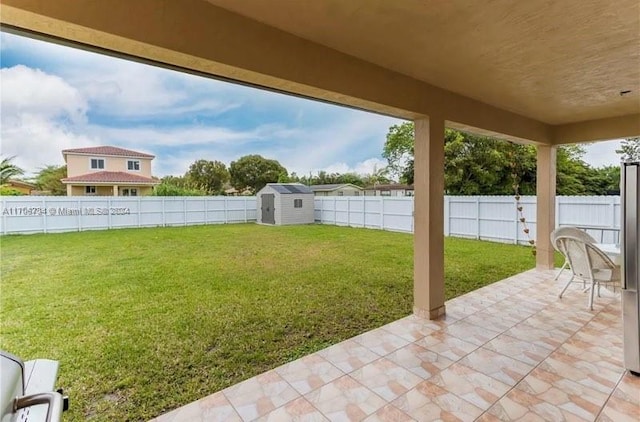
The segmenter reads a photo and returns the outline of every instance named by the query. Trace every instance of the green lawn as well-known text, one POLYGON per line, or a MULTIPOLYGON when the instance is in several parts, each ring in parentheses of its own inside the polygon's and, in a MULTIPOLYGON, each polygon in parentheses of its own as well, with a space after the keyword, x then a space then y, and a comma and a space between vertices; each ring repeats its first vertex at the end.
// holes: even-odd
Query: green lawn
MULTIPOLYGON (((60 361, 59 385, 66 388, 73 404, 65 420, 146 420, 279 365, 409 314, 412 308, 412 236, 408 234, 329 226, 268 227, 251 224, 122 230, 1 237, 0 347, 26 359, 45 357, 60 361)), ((530 248, 510 245, 449 238, 445 239, 447 294, 448 299, 535 266, 530 248)))

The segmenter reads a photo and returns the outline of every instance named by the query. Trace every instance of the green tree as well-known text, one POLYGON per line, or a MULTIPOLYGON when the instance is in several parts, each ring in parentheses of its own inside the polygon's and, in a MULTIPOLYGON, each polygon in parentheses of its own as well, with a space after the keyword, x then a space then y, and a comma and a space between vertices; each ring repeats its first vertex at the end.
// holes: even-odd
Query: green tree
POLYGON ((22 196, 26 195, 26 194, 14 188, 9 187, 5 186, 0 186, 0 196, 22 196))
POLYGON ((152 195, 155 196, 202 196, 206 194, 203 190, 185 187, 178 186, 169 182, 164 182, 164 181, 155 187, 152 195))
POLYGON ((208 194, 212 195, 221 193, 223 185, 228 181, 230 176, 225 164, 219 161, 201 160, 196 161, 190 165, 189 169, 185 174, 185 178, 188 182, 190 186, 194 186, 203 190, 208 194))
POLYGON ((232 185, 239 190, 250 188, 254 193, 258 191, 268 183, 275 183, 283 177, 287 176, 288 172, 278 161, 265 158, 259 155, 248 155, 240 158, 230 164, 229 171, 232 185))
POLYGON ((382 154, 383 158, 387 159, 388 164, 387 169, 389 175, 400 177, 405 183, 413 183, 413 173, 414 143, 414 126, 413 122, 405 122, 399 125, 394 125, 389 128, 382 154), (410 167, 410 175, 406 170, 410 167))
POLYGON ((336 179, 337 179, 337 183, 352 184, 357 186, 364 187, 364 183, 363 178, 359 175, 355 173, 346 173, 342 174, 339 174, 336 179))
POLYGON ((65 196, 67 192, 66 187, 60 180, 67 177, 67 169, 66 165, 60 166, 50 165, 40 169, 40 170, 35 177, 35 182, 39 190, 50 192, 51 195, 60 196, 65 196))
MULTIPOLYGON (((507 195, 514 194, 516 186, 519 194, 532 195, 536 190, 536 148, 531 145, 520 145, 489 137, 470 134, 446 128, 444 137, 445 161, 445 192, 454 195, 507 195)), ((615 170, 597 170, 592 168, 582 160, 585 152, 584 147, 576 145, 558 147, 557 160, 557 195, 576 195, 603 194, 616 191, 615 170)), ((413 155, 414 147, 413 123, 407 122, 400 125, 391 126, 382 155, 388 160, 389 166, 395 173, 400 175, 400 180, 406 183, 413 183, 414 159, 413 155)), ((626 149, 632 151, 633 146, 626 149)))
MULTIPOLYGON (((378 169, 375 165, 372 173, 363 176, 363 187, 369 187, 374 186, 380 184, 387 184, 391 182, 388 176, 388 171, 387 167, 383 167, 378 169)), ((409 183, 412 184, 413 180, 409 183)))
POLYGON ((618 150, 616 150, 617 153, 622 155, 622 161, 635 161, 640 160, 640 137, 636 137, 632 138, 627 138, 621 142, 621 148, 618 150))
POLYGON ((0 162, 0 185, 6 184, 10 179, 24 174, 24 170, 12 163, 16 156, 11 157, 3 158, 0 162))

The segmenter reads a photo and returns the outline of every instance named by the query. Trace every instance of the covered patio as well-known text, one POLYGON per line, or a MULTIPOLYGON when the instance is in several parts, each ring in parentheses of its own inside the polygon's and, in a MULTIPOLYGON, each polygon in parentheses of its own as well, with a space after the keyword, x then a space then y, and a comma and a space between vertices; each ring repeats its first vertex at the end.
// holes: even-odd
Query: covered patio
POLYGON ((412 315, 282 366, 156 418, 157 422, 216 421, 285 421, 294 420, 317 421, 427 421, 431 420, 494 421, 520 420, 539 421, 589 421, 636 422, 640 414, 640 378, 625 373, 622 363, 622 330, 619 292, 604 291, 591 312, 585 306, 585 294, 579 286, 574 287, 560 300, 557 295, 565 279, 554 281, 555 272, 532 270, 447 301, 447 316, 434 321, 412 315))
POLYGON ((619 298, 600 298, 593 313, 587 311, 579 292, 557 300, 557 285, 552 281, 553 253, 548 236, 555 227, 556 149, 558 145, 640 136, 640 4, 635 0, 585 0, 510 2, 414 0, 400 1, 339 0, 301 1, 275 0, 145 0, 75 1, 4 0, 0 6, 2 29, 179 70, 228 80, 415 121, 415 168, 414 315, 248 381, 165 416, 161 420, 231 420, 235 417, 250 420, 271 414, 272 420, 289 419, 297 413, 318 419, 423 420, 431 418, 565 420, 638 420, 638 380, 622 375, 619 298), (450 127, 537 146, 536 270, 444 303, 444 127, 450 127))

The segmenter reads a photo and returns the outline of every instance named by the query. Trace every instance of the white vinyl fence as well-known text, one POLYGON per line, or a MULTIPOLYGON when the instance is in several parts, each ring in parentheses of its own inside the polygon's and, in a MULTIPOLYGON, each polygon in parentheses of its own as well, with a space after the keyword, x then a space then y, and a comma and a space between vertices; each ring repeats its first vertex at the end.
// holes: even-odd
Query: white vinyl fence
MULTIPOLYGON (((132 227, 176 226, 248 222, 256 220, 256 197, 33 197, 0 197, 0 234, 61 232, 132 227)), ((514 198, 507 196, 445 196, 444 221, 445 235, 511 243, 525 243, 529 240, 524 232, 514 198)), ((318 223, 406 232, 413 233, 413 197, 315 197, 315 219, 318 223)), ((601 243, 617 243, 620 224, 620 198, 616 196, 560 197, 556 200, 556 221, 559 226, 571 225, 598 228, 587 230, 601 243)), ((536 227, 536 197, 527 195, 520 200, 531 238, 535 239, 536 227)))
POLYGON ((24 233, 44 233, 123 228, 156 227, 248 222, 256 220, 256 197, 55 197, 51 196, 43 197, 20 196, 22 197, 1 197, 0 202, 0 234, 24 233))
MULTIPOLYGON (((511 243, 527 244, 529 237, 524 233, 515 199, 509 196, 445 196, 444 213, 445 235, 511 243)), ((413 197, 315 197, 315 220, 321 223, 407 232, 413 232, 413 197)), ((567 226, 594 227, 588 230, 598 241, 606 243, 614 243, 618 241, 618 232, 620 225, 620 198, 616 196, 558 196, 556 203, 556 225, 567 226)), ((522 214, 533 240, 536 235, 536 196, 526 196, 520 198, 520 204, 523 208, 522 214)))

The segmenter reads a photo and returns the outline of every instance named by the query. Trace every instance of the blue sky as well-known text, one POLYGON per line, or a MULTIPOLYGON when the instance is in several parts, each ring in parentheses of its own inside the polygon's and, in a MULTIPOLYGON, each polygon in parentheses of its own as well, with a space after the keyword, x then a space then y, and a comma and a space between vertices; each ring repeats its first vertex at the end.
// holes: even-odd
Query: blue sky
MULTIPOLYGON (((380 157, 388 128, 402 120, 172 71, 8 34, 2 32, 0 41, 1 53, 1 152, 3 157, 16 156, 15 163, 31 173, 48 164, 63 164, 61 149, 90 146, 111 145, 155 154, 153 173, 158 176, 183 174, 196 159, 219 160, 228 164, 246 154, 259 154, 279 161, 290 171, 302 175, 320 171, 369 173, 387 163, 380 157)), ((617 143, 608 142, 590 146, 585 160, 595 166, 616 164, 618 159, 614 152, 617 143)))

